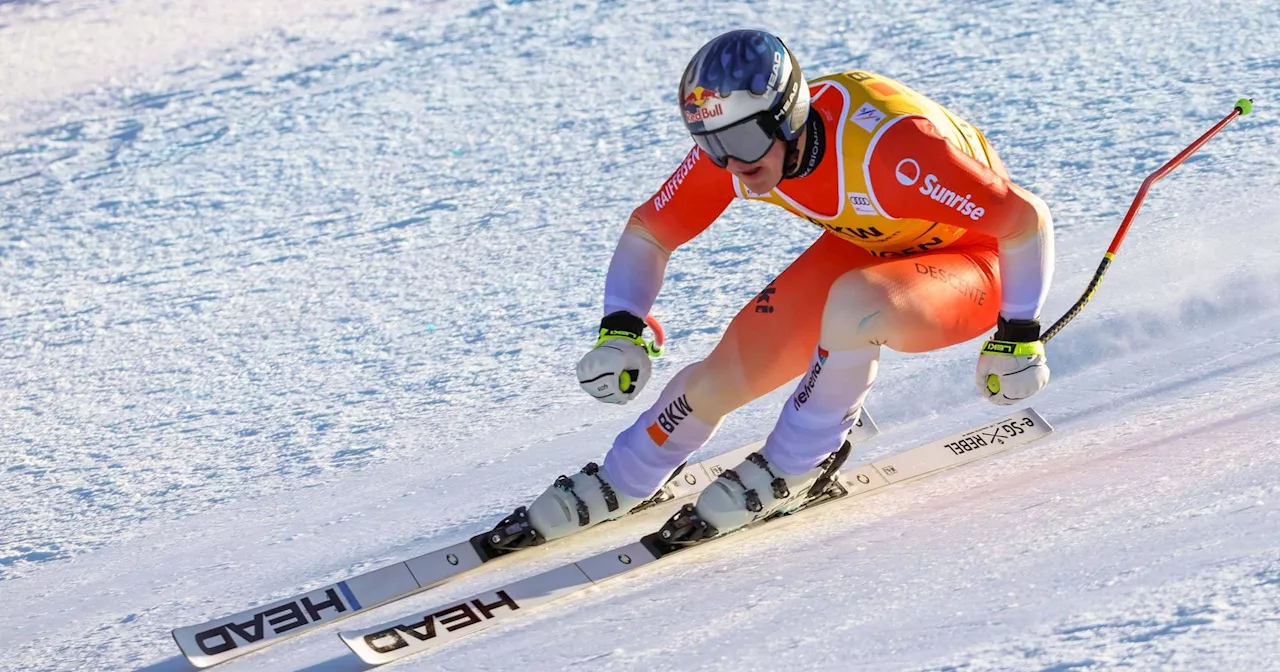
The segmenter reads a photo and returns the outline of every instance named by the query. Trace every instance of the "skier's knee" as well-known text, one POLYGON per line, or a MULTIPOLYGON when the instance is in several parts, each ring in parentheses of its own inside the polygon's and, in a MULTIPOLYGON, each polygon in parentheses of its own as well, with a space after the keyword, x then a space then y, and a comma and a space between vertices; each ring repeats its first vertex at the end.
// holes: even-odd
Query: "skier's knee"
POLYGON ((822 344, 830 348, 841 349, 851 349, 885 341, 886 312, 891 308, 886 289, 863 274, 854 272, 842 276, 832 285, 824 308, 821 339, 822 344))

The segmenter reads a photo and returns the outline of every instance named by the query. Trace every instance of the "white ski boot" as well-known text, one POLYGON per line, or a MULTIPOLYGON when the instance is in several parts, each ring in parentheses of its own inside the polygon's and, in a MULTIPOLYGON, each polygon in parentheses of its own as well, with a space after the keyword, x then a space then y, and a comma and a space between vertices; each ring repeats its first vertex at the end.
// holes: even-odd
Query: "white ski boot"
POLYGON ((583 469, 571 477, 563 475, 528 507, 528 522, 546 540, 556 539, 626 515, 649 499, 631 496, 615 488, 608 480, 603 470, 594 463, 588 463, 583 469))
POLYGON ((809 491, 826 470, 823 465, 800 475, 791 475, 776 471, 759 452, 751 454, 739 465, 722 473, 701 493, 694 507, 699 517, 722 534, 735 530, 778 513, 784 513, 801 505, 810 499, 809 491))
MULTIPOLYGON (((528 507, 522 506, 500 521, 493 529, 472 538, 472 544, 480 555, 487 560, 541 544, 656 505, 671 500, 674 496, 665 486, 646 498, 633 497, 614 488, 597 464, 589 463, 572 477, 563 475, 528 507)), ((683 471, 686 465, 682 463, 668 479, 668 484, 683 471)))
POLYGON ((760 452, 754 452, 734 468, 723 472, 703 491, 694 505, 684 507, 660 532, 662 539, 669 544, 688 544, 728 533, 773 516, 784 515, 833 495, 838 496, 845 492, 838 480, 838 471, 851 451, 852 445, 846 440, 840 450, 830 456, 814 469, 799 475, 786 474, 775 469, 760 452))

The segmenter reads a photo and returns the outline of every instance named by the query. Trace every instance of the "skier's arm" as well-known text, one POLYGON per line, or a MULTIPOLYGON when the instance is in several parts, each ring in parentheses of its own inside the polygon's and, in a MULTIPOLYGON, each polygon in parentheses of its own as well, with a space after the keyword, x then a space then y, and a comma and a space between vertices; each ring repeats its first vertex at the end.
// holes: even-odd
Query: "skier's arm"
POLYGON ((644 322, 661 288, 667 262, 672 250, 705 230, 723 211, 735 196, 730 173, 716 167, 695 147, 655 196, 634 211, 612 257, 606 280, 604 313, 595 347, 580 360, 577 366, 578 380, 584 391, 602 402, 624 404, 635 398, 644 387, 650 375, 649 349, 642 337, 644 322))
POLYGON ((891 217, 925 219, 991 235, 998 240, 1002 293, 1001 316, 1011 320, 1037 320, 1048 293, 1054 261, 1052 216, 1043 200, 959 150, 939 134, 931 122, 921 117, 908 117, 897 121, 883 133, 873 148, 868 163, 868 176, 880 210, 891 217))
POLYGON ((620 239, 611 259, 605 283, 604 314, 608 315, 621 311, 640 317, 647 315, 661 288, 670 251, 664 248, 649 231, 633 218, 629 222, 620 239))
POLYGON ((622 310, 642 319, 650 310, 662 285, 666 265, 672 251, 710 226, 735 197, 730 174, 711 163, 700 150, 694 147, 674 173, 654 196, 634 210, 611 259, 605 286, 604 311, 606 316, 622 310))

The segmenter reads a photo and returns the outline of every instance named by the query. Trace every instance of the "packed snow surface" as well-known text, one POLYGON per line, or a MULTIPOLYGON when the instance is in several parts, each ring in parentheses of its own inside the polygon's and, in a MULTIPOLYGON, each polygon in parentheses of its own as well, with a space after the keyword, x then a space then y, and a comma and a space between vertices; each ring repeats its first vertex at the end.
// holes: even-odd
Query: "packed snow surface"
MULTIPOLYGON (((1056 216, 1058 268, 1045 319, 1061 315, 1080 295, 1143 179, 1249 96, 1257 105, 1153 190, 1092 305, 1048 347, 1054 381, 1032 401, 1057 432, 1029 447, 700 550, 402 664, 405 669, 850 670, 1278 669, 1280 661, 1280 126, 1280 14, 1270 2, 721 2, 245 0, 0 0, 0 597, 0 669, 187 671, 168 631, 264 603, 467 538, 603 451, 674 372, 709 352, 733 314, 816 237, 817 228, 762 204, 735 204, 711 230, 676 253, 657 307, 671 342, 639 404, 604 407, 580 393, 571 370, 594 336, 608 257, 630 210, 655 191, 690 147, 674 104, 677 76, 700 43, 731 27, 767 27, 788 42, 810 76, 859 67, 897 77, 985 129, 1019 183, 1046 198, 1056 216)), ((854 457, 866 462, 1001 415, 972 391, 976 342, 920 356, 889 353, 868 406, 885 432, 854 457)), ((361 628, 603 550, 654 528, 652 515, 556 545, 531 558, 347 620, 340 628, 361 628)), ((222 669, 340 671, 365 669, 328 627, 229 663, 222 669)), ((703 455, 738 447, 767 433, 790 385, 734 413, 703 455)))

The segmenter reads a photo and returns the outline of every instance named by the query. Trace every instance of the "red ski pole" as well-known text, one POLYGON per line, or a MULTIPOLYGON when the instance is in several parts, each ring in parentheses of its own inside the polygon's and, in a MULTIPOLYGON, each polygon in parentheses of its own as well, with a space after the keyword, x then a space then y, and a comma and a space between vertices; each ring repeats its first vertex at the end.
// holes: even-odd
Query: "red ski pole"
POLYGON ((1154 183, 1166 176, 1182 163, 1235 118, 1250 113, 1252 109, 1252 99, 1241 98, 1235 105, 1233 111, 1217 123, 1208 131, 1177 155, 1146 178, 1114 237, 1108 250, 1085 291, 1072 308, 1048 329, 1042 336, 1041 341, 1047 343, 1084 309, 1092 298, 1114 258, 1148 191, 1154 183))
POLYGON ((664 351, 665 341, 665 330, 657 319, 650 313, 645 318, 646 323, 654 333, 654 337, 649 346, 649 351, 652 356, 658 356, 664 351))

